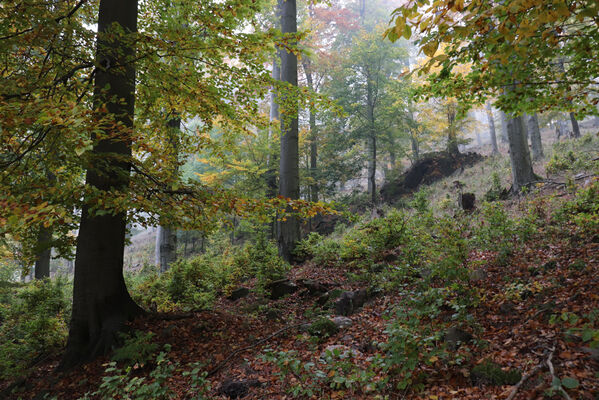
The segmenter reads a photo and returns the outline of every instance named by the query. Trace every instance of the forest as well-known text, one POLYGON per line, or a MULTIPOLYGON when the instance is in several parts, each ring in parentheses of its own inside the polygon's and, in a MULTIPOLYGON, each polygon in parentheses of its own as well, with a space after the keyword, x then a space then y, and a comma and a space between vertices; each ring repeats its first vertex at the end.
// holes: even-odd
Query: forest
POLYGON ((599 398, 599 1, 586 0, 0 0, 0 400, 322 399, 425 400, 476 399, 514 400, 599 398))

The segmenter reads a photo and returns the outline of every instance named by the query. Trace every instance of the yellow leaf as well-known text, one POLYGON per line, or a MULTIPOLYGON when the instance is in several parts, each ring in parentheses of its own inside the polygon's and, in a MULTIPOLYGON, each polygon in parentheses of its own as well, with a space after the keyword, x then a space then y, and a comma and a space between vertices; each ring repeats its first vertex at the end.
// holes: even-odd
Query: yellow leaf
POLYGON ((424 45, 422 49, 423 53, 429 57, 433 57, 435 54, 438 48, 439 44, 439 42, 435 41, 431 41, 424 45))
POLYGON ((432 356, 429 358, 429 362, 433 363, 439 360, 440 359, 436 356, 432 356))

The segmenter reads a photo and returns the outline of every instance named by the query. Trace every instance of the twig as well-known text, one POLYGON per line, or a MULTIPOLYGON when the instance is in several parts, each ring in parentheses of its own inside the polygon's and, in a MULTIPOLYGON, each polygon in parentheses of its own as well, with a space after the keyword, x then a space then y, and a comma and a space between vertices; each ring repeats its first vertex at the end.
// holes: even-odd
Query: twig
MULTIPOLYGON (((506 399, 507 400, 513 400, 519 389, 524 383, 527 380, 536 374, 539 370, 543 368, 545 362, 541 362, 525 375, 521 378, 521 379, 513 388, 510 394, 506 399)), ((555 348, 552 348, 548 357, 548 361, 553 355, 553 353, 555 348)))
MULTIPOLYGON (((553 355, 553 351, 555 350, 555 346, 554 346, 547 360, 546 359, 546 363, 548 367, 552 378, 552 382, 556 380, 560 381, 559 380, 555 374, 554 368, 551 359, 553 355)), ((559 389, 567 400, 572 400, 570 396, 567 393, 561 384, 560 383, 559 388, 559 389)))
POLYGON ((305 322, 300 324, 290 325, 285 327, 262 339, 250 345, 243 348, 237 350, 233 352, 228 356, 209 372, 206 377, 210 377, 214 375, 224 367, 234 357, 240 353, 244 352, 267 341, 284 332, 291 329, 300 327, 306 324, 305 322))

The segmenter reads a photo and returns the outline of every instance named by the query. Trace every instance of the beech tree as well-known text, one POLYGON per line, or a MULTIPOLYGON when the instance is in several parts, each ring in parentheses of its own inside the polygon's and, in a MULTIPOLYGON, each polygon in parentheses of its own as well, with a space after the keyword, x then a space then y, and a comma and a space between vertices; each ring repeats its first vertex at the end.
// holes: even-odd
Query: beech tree
MULTIPOLYGON (((290 89, 280 94, 281 128, 280 160, 279 177, 279 195, 285 198, 294 199, 299 199, 299 168, 298 119, 297 115, 298 109, 297 97, 290 89)), ((293 247, 300 237, 298 218, 294 216, 289 216, 281 219, 278 223, 277 235, 280 255, 287 261, 291 260, 293 247)), ((278 5, 281 22, 281 31, 286 39, 291 41, 292 47, 296 44, 294 36, 297 32, 297 8, 295 0, 279 0, 278 5)), ((293 87, 298 87, 298 69, 297 56, 291 48, 279 52, 281 60, 280 75, 280 80, 293 87)))
POLYGON ((488 120, 489 132, 491 141, 492 149, 493 154, 497 154, 499 153, 496 136, 495 124, 493 112, 491 103, 487 102, 485 106, 486 108, 486 113, 488 120))
MULTIPOLYGON (((449 95, 482 101, 489 95, 500 95, 497 106, 514 117, 506 123, 511 150, 520 149, 521 115, 554 108, 583 115, 596 112, 596 78, 599 74, 597 63, 592 62, 597 56, 599 37, 596 20, 599 5, 594 2, 574 2, 569 5, 561 0, 544 1, 536 0, 512 2, 489 2, 444 0, 432 2, 424 0, 411 0, 394 11, 395 25, 387 30, 387 35, 392 41, 402 36, 411 37, 412 30, 422 32, 418 44, 422 51, 432 59, 420 69, 423 74, 436 65, 441 71, 430 75, 428 88, 437 95, 449 95), (472 69, 466 74, 455 73, 455 67, 469 63, 472 69), (442 44, 447 51, 435 57, 436 51, 442 44), (559 65, 560 60, 568 60, 568 66, 559 65)), ((512 171, 514 189, 534 181, 530 165, 517 165, 517 171, 512 171)), ((527 157, 515 155, 510 152, 513 168, 519 163, 526 163, 527 157)))
MULTIPOLYGON (((114 212, 106 208, 91 209, 90 204, 84 203, 77 242, 73 299, 73 308, 68 342, 62 365, 68 367, 106 353, 114 343, 115 335, 125 322, 145 312, 130 298, 123 277, 123 261, 126 227, 126 211, 114 212)), ((137 0, 101 0, 99 8, 98 19, 97 66, 94 87, 94 107, 101 121, 108 112, 114 117, 114 124, 103 123, 96 134, 100 138, 92 151, 93 162, 88 168, 86 182, 91 188, 105 192, 126 190, 129 184, 130 162, 132 151, 130 136, 128 132, 133 126, 135 91, 135 54, 133 33, 137 32, 137 0)))

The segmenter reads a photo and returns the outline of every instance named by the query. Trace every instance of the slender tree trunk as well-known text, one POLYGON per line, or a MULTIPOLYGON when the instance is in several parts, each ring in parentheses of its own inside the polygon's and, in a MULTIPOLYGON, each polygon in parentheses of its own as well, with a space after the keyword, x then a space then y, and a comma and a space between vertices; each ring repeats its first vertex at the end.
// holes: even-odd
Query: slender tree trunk
MULTIPOLYGON (((317 203, 319 196, 318 186, 316 182, 317 168, 317 135, 318 137, 316 122, 316 111, 314 107, 310 105, 309 112, 310 144, 310 154, 309 175, 312 180, 310 187, 310 200, 317 203)), ((306 77, 308 88, 313 91, 315 90, 312 72, 312 64, 310 59, 306 58, 303 64, 303 67, 306 77)))
POLYGON ((41 226, 38 233, 37 241, 37 245, 38 253, 34 269, 35 279, 41 279, 50 277, 50 268, 51 252, 52 248, 51 244, 52 234, 52 229, 41 226))
POLYGON ((419 143, 416 137, 414 132, 410 132, 410 139, 411 143, 412 155, 413 163, 414 163, 419 160, 419 155, 420 157, 419 150, 419 143))
MULTIPOLYGON (((270 109, 269 120, 270 124, 268 134, 268 144, 269 148, 266 161, 266 196, 269 198, 273 198, 277 196, 278 187, 277 182, 276 167, 277 161, 274 151, 271 151, 270 143, 272 143, 275 136, 279 130, 274 127, 276 122, 280 123, 279 105, 277 102, 277 97, 276 88, 273 86, 270 91, 270 109)), ((273 80, 280 80, 280 64, 281 50, 277 50, 277 54, 273 59, 273 63, 272 76, 273 80)), ((273 240, 276 236, 276 216, 272 221, 268 223, 269 237, 273 240)))
POLYGON ((535 175, 533 171, 526 134, 526 129, 523 117, 519 116, 508 120, 507 125, 512 174, 513 192, 519 192, 525 186, 535 181, 535 175))
POLYGON ((371 128, 371 133, 368 138, 368 149, 369 153, 368 172, 368 191, 370 195, 373 208, 376 204, 377 199, 376 192, 376 174, 377 164, 376 160, 377 154, 377 144, 376 135, 372 131, 375 130, 371 128))
POLYGON ((457 133, 455 127, 456 112, 454 108, 450 106, 447 112, 448 132, 447 140, 448 138, 447 149, 448 153, 453 154, 459 154, 459 149, 457 141, 457 133))
POLYGON ((495 124, 493 114, 492 107, 490 102, 486 102, 486 112, 488 120, 489 129, 492 148, 492 153, 494 154, 499 154, 496 135, 495 124))
POLYGON ((538 116, 535 112, 535 114, 527 116, 527 130, 529 134, 531 141, 532 157, 535 161, 543 158, 543 151, 542 142, 538 120, 538 116))
MULTIPOLYGON (((171 226, 163 223, 157 230, 155 252, 155 263, 159 268, 161 273, 167 271, 177 258, 176 252, 177 248, 177 230, 171 226)), ((169 154, 168 161, 169 165, 167 167, 172 179, 176 178, 178 172, 179 152, 179 141, 181 118, 171 118, 167 123, 167 129, 168 137, 167 150, 169 154)))
POLYGON ((501 134, 500 138, 502 143, 507 143, 509 142, 508 137, 508 130, 507 132, 508 120, 507 115, 502 111, 500 111, 501 132, 501 134))
MULTIPOLYGON (((571 122, 572 128, 572 137, 577 138, 581 137, 580 136, 580 130, 578 122, 575 116, 574 112, 569 112, 569 117, 571 122)), ((565 75, 567 74, 564 63, 564 59, 560 57, 559 61, 558 66, 561 72, 565 75)), ((565 100, 569 103, 567 104, 572 104, 572 100, 565 100)))
MULTIPOLYGON (((296 97, 285 95, 282 99, 281 138, 279 180, 279 194, 286 198, 299 199, 299 161, 298 138, 298 103, 296 97)), ((300 235, 298 218, 294 216, 288 216, 285 220, 281 219, 278 223, 278 241, 279 253, 285 260, 290 261, 292 257, 292 251, 300 235)), ((297 30, 297 15, 296 0, 279 0, 278 4, 281 20, 281 30, 283 34, 295 34, 297 30)), ((298 83, 297 70, 297 56, 290 52, 280 50, 281 60, 281 81, 296 87, 298 83)))
MULTIPOLYGON (((94 206, 87 198, 82 213, 76 252, 72 316, 67 347, 61 365, 63 369, 88 361, 110 350, 116 338, 116 333, 123 328, 125 322, 144 312, 132 299, 127 290, 123 276, 123 270, 126 224, 126 211, 121 211, 113 214, 110 209, 101 214, 89 210, 94 206)), ((99 67, 96 71, 94 89, 94 108, 101 118, 103 105, 122 127, 115 128, 115 124, 100 125, 99 129, 115 136, 110 139, 100 139, 94 146, 86 177, 86 184, 99 191, 128 191, 130 169, 131 141, 127 130, 133 126, 135 84, 135 68, 132 62, 135 52, 130 35, 125 38, 112 30, 113 24, 118 24, 126 32, 137 32, 137 0, 101 0, 99 5, 97 63, 99 67), (107 31, 113 32, 108 39, 107 31)))
POLYGON ((579 125, 574 113, 570 111, 569 116, 572 127, 572 136, 575 138, 579 138, 581 135, 579 125))

